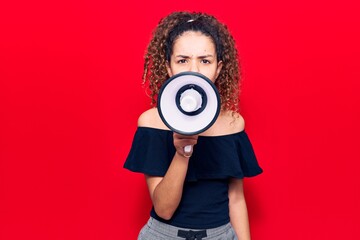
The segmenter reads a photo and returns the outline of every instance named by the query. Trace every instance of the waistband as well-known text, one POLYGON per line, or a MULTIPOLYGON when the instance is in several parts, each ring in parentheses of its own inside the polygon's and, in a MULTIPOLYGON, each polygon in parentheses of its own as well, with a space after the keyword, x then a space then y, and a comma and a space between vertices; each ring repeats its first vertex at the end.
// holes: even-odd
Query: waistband
POLYGON ((195 237, 196 240, 196 234, 202 238, 198 239, 201 239, 204 237, 211 238, 211 237, 215 237, 224 233, 228 231, 231 227, 231 226, 230 222, 226 224, 219 227, 207 229, 191 229, 181 228, 164 223, 159 221, 152 217, 150 217, 147 224, 149 228, 164 235, 168 237, 174 237, 172 238, 180 237, 186 239, 191 239, 186 237, 187 236, 191 236, 195 237))

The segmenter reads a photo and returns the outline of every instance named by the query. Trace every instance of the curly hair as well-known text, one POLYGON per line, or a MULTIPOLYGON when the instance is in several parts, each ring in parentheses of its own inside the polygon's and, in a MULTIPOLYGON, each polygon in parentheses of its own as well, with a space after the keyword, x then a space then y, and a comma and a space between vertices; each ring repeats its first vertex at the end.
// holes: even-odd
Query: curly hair
POLYGON ((218 61, 222 60, 223 64, 220 74, 214 83, 220 93, 221 103, 221 110, 230 110, 234 112, 238 112, 238 105, 240 73, 237 50, 236 51, 235 42, 226 25, 220 22, 214 17, 205 13, 175 12, 160 20, 156 29, 154 30, 152 38, 148 46, 145 56, 143 79, 143 84, 146 85, 147 83, 150 90, 151 104, 156 105, 158 93, 162 85, 169 77, 166 67, 166 61, 169 61, 171 55, 174 42, 183 32, 190 31, 200 32, 207 36, 211 37, 215 45, 217 57, 218 61))

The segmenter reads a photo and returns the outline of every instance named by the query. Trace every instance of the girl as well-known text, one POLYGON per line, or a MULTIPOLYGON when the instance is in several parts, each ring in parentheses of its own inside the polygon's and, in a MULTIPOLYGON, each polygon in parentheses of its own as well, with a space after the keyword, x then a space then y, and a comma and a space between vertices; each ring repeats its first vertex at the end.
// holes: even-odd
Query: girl
POLYGON ((221 97, 221 111, 216 121, 207 131, 195 136, 186 136, 171 132, 162 121, 155 107, 146 111, 139 117, 138 128, 134 137, 132 146, 124 167, 132 171, 144 173, 153 205, 148 223, 141 230, 138 239, 142 240, 181 239, 219 239, 230 240, 235 239, 250 240, 250 235, 247 209, 243 191, 243 178, 258 175, 263 171, 258 164, 250 142, 244 129, 244 120, 238 112, 239 72, 237 53, 234 40, 225 26, 212 16, 202 13, 175 12, 161 20, 154 33, 146 53, 143 79, 144 83, 148 82, 151 93, 152 105, 156 105, 156 98, 163 83, 172 75, 186 71, 198 72, 209 78, 216 85, 221 97), (184 147, 188 145, 194 146, 189 154, 184 152, 184 147))

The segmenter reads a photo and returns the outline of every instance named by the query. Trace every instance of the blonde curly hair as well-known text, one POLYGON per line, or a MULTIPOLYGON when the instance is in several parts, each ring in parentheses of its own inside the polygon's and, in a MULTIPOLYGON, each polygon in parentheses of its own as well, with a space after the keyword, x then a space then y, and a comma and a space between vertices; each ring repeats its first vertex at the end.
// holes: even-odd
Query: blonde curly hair
POLYGON ((229 32, 227 26, 218 21, 215 17, 204 13, 174 12, 161 20, 153 33, 152 38, 148 46, 145 56, 143 79, 143 84, 149 87, 152 107, 157 104, 157 97, 160 89, 163 84, 169 77, 166 67, 166 62, 170 60, 171 55, 174 42, 183 32, 190 31, 200 32, 207 36, 211 37, 216 47, 217 60, 223 62, 223 66, 219 75, 215 82, 215 85, 219 92, 221 100, 221 109, 238 112, 239 90, 240 72, 237 52, 234 39, 229 32))

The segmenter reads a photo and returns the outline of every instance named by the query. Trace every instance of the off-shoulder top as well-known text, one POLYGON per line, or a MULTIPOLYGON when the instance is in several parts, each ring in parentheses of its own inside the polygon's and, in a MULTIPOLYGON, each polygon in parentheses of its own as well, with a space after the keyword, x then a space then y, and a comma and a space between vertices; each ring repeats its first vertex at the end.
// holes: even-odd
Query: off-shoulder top
MULTIPOLYGON (((229 222, 228 191, 228 182, 230 178, 238 178, 251 177, 262 173, 262 170, 258 163, 251 143, 245 131, 219 136, 199 136, 197 144, 194 147, 193 153, 190 159, 181 201, 176 211, 170 220, 166 220, 159 218, 153 208, 150 215, 160 221, 179 227, 198 229, 218 227, 229 222)), ((134 137, 132 145, 124 166, 127 169, 153 176, 164 176, 168 169, 176 151, 173 142, 173 132, 167 130, 144 127, 138 127, 134 137)))

